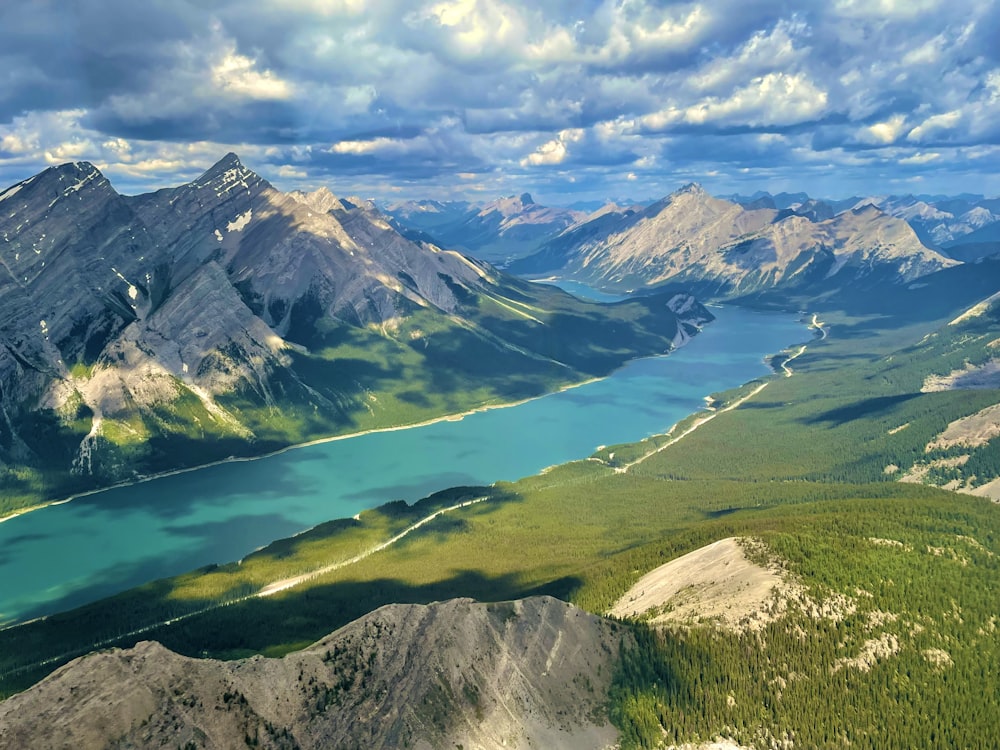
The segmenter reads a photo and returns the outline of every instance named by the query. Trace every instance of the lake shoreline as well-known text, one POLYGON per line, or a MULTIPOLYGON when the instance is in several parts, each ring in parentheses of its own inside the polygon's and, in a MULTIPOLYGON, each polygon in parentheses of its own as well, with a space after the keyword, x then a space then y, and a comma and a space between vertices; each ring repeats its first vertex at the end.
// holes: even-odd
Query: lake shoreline
MULTIPOLYGON (((0 515, 0 524, 42 509, 66 504, 78 499, 113 490, 136 486, 156 480, 229 464, 255 461, 281 455, 294 450, 370 435, 425 427, 444 422, 460 421, 466 417, 493 410, 515 407, 607 379, 626 366, 639 361, 667 357, 690 341, 693 337, 681 341, 664 353, 637 357, 626 361, 603 376, 592 377, 582 381, 570 383, 540 395, 509 402, 482 405, 460 412, 433 417, 416 423, 374 428, 361 431, 323 437, 301 443, 292 444, 264 453, 245 456, 232 456, 203 464, 145 475, 26 507, 17 509, 5 515, 0 515)), ((713 307, 724 308, 725 305, 714 304, 713 307)))
MULTIPOLYGON (((447 414, 410 424, 373 428, 361 431, 319 438, 301 443, 297 443, 264 453, 247 456, 232 456, 212 462, 141 476, 106 486, 73 494, 64 498, 48 501, 16 510, 0 517, 0 524, 42 509, 66 504, 74 500, 113 490, 140 485, 152 481, 228 464, 255 461, 281 455, 290 451, 338 441, 378 434, 419 428, 441 423, 458 421, 475 414, 518 406, 606 379, 620 368, 616 368, 606 375, 564 385, 557 389, 535 396, 516 401, 482 405, 462 412, 447 414)), ((663 354, 637 358, 624 362, 621 367, 639 360, 668 356, 679 347, 674 347, 671 351, 663 354)))

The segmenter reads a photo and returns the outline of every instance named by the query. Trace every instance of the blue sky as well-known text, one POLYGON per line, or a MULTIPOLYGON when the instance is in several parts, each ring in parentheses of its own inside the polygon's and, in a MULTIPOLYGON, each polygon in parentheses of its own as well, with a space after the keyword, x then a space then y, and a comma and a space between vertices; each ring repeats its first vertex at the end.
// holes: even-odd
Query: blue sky
POLYGON ((992 0, 704 0, 696 3, 641 0, 110 0, 11 0, 0 7, 0 185, 11 184, 53 164, 87 159, 98 165, 121 192, 134 193, 188 181, 230 150, 282 190, 328 185, 335 193, 379 197, 488 198, 527 191, 545 203, 612 197, 653 198, 694 180, 718 193, 790 190, 831 197, 911 192, 1000 194, 1000 2, 992 0))

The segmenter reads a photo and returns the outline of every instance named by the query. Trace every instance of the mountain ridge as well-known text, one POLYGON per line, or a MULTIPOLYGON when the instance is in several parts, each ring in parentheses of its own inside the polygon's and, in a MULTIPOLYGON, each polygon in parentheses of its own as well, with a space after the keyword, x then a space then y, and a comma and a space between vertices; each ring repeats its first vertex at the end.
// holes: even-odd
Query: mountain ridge
POLYGON ((605 702, 624 629, 549 596, 489 604, 460 599, 429 605, 389 604, 342 628, 309 647, 279 659, 253 658, 230 663, 180 656, 154 642, 144 641, 129 649, 100 652, 71 662, 31 689, 0 704, 0 747, 92 747, 114 742, 151 746, 164 742, 186 747, 189 741, 206 748, 268 747, 272 748, 389 747, 573 748, 611 746, 618 732, 608 722, 605 702))
POLYGON ((691 183, 632 215, 607 213, 589 222, 571 227, 542 247, 536 254, 514 262, 509 269, 519 273, 562 273, 582 281, 618 288, 637 288, 667 283, 699 285, 713 294, 734 295, 782 286, 821 288, 826 280, 850 270, 853 278, 863 278, 880 268, 893 273, 903 282, 958 263, 923 246, 911 228, 872 205, 834 214, 830 207, 810 202, 801 211, 772 208, 755 201, 747 206, 710 196, 699 184, 691 183))

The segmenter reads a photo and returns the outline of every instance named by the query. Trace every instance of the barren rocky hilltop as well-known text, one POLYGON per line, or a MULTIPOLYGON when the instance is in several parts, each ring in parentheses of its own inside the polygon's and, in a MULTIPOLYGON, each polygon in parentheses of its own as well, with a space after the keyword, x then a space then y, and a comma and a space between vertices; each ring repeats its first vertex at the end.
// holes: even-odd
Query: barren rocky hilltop
POLYGON ((67 665, 32 690, 0 704, 0 744, 1 748, 192 747, 211 749, 258 747, 279 749, 362 748, 595 748, 613 745, 618 732, 608 722, 606 697, 625 630, 549 596, 489 605, 459 599, 432 605, 388 605, 341 629, 308 648, 279 659, 253 658, 232 663, 182 657, 152 642, 88 656, 67 665))

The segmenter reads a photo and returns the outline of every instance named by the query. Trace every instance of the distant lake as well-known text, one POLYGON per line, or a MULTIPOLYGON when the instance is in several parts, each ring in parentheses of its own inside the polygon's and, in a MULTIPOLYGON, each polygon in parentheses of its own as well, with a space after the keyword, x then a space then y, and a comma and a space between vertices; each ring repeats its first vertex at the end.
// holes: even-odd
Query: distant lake
POLYGON ((0 622, 17 621, 74 607, 154 579, 181 573, 207 564, 233 561, 276 539, 286 537, 327 520, 349 516, 398 498, 413 502, 437 490, 458 485, 483 485, 533 474, 546 467, 591 455, 598 446, 634 441, 663 432, 684 416, 704 407, 703 397, 769 373, 763 357, 811 338, 795 315, 712 307, 717 319, 685 346, 670 355, 633 361, 607 378, 512 407, 492 410, 416 428, 371 434, 299 448, 271 457, 219 465, 94 494, 17 517, 0 525, 0 622))

